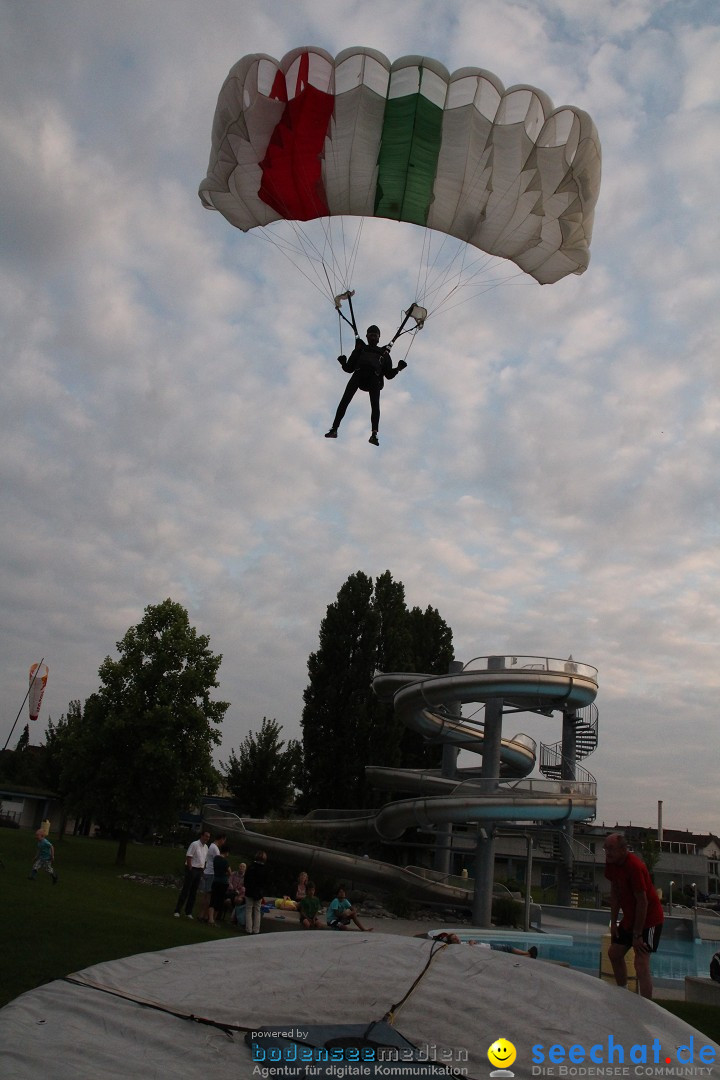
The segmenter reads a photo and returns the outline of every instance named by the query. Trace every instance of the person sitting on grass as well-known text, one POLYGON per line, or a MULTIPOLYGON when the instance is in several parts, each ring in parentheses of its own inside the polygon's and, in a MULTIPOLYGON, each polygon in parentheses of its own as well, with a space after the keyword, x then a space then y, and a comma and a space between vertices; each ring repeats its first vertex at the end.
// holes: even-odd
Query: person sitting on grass
POLYGON ((352 921, 360 931, 369 932, 374 928, 367 928, 363 926, 352 904, 346 897, 344 886, 340 885, 337 890, 336 896, 331 902, 327 909, 326 916, 327 925, 336 930, 348 930, 352 921))
POLYGON ((297 881, 293 887, 291 897, 299 906, 299 902, 305 897, 308 883, 308 874, 306 871, 302 871, 298 876, 297 881))
POLYGON ((238 869, 230 872, 225 906, 231 910, 243 899, 245 894, 244 885, 244 878, 247 867, 245 861, 238 864, 238 869))
POLYGON ((304 884, 305 894, 298 903, 300 922, 304 929, 320 929, 320 923, 318 913, 321 905, 319 899, 315 894, 315 883, 308 881, 304 884))

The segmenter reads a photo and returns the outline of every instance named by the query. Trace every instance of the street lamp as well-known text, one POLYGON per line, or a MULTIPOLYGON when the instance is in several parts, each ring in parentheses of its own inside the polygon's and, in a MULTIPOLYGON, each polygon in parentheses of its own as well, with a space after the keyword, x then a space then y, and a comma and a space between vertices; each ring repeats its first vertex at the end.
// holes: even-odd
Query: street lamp
POLYGON ((694 935, 695 939, 699 938, 698 937, 697 906, 697 884, 693 881, 692 886, 694 899, 693 908, 693 913, 694 935))
POLYGON ((672 909, 673 889, 675 885, 675 882, 671 880, 669 884, 669 893, 668 912, 669 916, 672 916, 672 909))

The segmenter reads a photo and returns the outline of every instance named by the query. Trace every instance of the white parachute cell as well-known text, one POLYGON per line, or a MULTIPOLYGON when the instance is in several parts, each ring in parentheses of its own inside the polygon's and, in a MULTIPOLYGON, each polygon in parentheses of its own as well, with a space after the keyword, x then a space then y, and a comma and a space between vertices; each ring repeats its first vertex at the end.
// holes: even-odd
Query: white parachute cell
POLYGON ((333 57, 322 49, 301 47, 278 61, 261 53, 244 58, 234 66, 219 93, 208 173, 198 192, 205 206, 219 210, 232 224, 245 231, 282 218, 298 221, 341 215, 375 216, 410 222, 451 235, 492 255, 508 259, 543 284, 586 270, 601 171, 601 152, 596 128, 587 113, 570 105, 556 110, 547 94, 531 85, 505 88, 497 76, 481 68, 463 68, 451 75, 438 61, 422 56, 407 56, 392 62, 375 50, 354 47, 333 57))

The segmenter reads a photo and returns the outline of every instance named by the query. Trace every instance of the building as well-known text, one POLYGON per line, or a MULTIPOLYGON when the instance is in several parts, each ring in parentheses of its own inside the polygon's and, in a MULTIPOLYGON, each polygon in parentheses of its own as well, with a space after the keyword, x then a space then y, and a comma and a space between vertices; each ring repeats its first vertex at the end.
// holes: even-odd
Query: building
POLYGON ((56 793, 43 789, 0 779, 0 817, 5 825, 34 829, 39 828, 43 820, 50 820, 52 829, 58 830, 63 816, 61 800, 56 793))

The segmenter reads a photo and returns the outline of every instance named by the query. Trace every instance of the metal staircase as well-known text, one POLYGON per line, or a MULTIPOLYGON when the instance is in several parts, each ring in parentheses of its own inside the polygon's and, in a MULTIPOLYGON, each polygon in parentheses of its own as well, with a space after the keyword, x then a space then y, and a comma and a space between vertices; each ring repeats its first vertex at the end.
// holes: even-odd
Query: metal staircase
MULTIPOLYGON (((582 760, 594 752, 598 744, 598 730, 599 716, 597 707, 594 703, 580 709, 575 713, 576 761, 582 760)), ((539 767, 542 774, 550 779, 562 779, 562 741, 549 745, 541 743, 539 767)))

